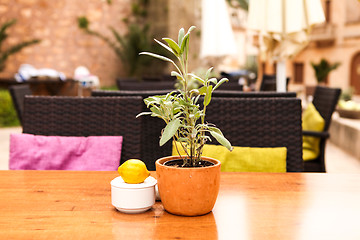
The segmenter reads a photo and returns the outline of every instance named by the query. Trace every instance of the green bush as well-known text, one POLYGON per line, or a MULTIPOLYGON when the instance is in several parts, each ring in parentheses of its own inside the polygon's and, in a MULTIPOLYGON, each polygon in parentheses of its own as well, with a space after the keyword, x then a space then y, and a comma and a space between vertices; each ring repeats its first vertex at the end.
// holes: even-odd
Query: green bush
POLYGON ((14 107, 10 94, 8 90, 0 89, 0 127, 20 126, 18 125, 20 125, 15 108, 14 107))
POLYGON ((102 87, 99 89, 104 90, 119 90, 117 86, 115 85, 116 86, 110 86, 102 87))

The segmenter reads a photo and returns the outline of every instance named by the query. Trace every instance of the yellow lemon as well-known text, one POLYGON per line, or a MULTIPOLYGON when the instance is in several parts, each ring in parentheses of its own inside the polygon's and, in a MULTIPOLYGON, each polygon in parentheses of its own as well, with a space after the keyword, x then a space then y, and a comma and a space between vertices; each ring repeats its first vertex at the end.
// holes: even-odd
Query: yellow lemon
POLYGON ((145 163, 140 160, 136 159, 130 159, 126 161, 120 166, 119 165, 118 171, 123 180, 127 183, 135 184, 143 182, 150 174, 146 167, 145 163))

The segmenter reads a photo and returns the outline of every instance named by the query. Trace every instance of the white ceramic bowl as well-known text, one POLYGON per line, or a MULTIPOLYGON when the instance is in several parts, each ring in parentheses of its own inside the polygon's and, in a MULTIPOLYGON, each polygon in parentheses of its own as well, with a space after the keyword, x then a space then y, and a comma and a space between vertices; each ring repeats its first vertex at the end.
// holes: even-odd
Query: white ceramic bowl
POLYGON ((150 176, 142 183, 136 184, 131 184, 125 183, 120 176, 111 181, 111 194, 112 204, 115 208, 121 212, 128 213, 139 213, 144 212, 150 209, 155 202, 155 186, 157 183, 156 179, 150 176))

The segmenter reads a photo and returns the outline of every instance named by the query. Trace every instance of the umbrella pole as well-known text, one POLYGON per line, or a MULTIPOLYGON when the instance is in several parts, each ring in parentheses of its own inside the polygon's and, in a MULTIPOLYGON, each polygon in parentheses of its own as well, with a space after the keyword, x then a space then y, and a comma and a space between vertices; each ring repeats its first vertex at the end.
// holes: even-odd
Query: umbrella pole
POLYGON ((286 67, 285 60, 280 60, 277 62, 276 69, 276 88, 277 92, 286 92, 286 67))

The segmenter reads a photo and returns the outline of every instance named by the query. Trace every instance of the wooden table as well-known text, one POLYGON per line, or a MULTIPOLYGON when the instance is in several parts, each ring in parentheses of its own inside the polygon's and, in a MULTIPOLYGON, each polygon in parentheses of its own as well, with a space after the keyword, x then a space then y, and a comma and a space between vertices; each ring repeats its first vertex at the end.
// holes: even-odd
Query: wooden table
POLYGON ((37 171, 0 171, 0 239, 158 239, 338 239, 360 239, 360 175, 297 173, 274 174, 258 173, 223 173, 221 177, 221 187, 217 202, 212 213, 198 217, 181 217, 166 213, 159 201, 146 213, 132 215, 120 213, 111 205, 110 188, 110 181, 117 176, 116 172, 37 171))

